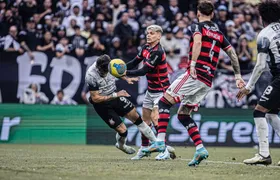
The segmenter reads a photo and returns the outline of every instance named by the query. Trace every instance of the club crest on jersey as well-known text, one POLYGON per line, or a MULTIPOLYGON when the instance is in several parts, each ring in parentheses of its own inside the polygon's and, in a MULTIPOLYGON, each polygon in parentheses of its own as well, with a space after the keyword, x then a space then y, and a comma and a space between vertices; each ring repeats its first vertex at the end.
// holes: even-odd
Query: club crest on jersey
POLYGON ((112 118, 110 119, 109 120, 110 125, 112 125, 112 127, 115 123, 115 120, 114 122, 112 118))

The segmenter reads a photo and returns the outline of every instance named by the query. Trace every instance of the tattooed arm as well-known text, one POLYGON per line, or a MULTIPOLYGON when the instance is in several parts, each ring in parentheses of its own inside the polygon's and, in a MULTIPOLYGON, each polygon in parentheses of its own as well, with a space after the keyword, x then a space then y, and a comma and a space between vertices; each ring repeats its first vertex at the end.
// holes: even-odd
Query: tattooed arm
POLYGON ((236 82, 237 87, 240 88, 244 86, 245 84, 245 83, 241 76, 240 68, 239 64, 238 57, 234 49, 234 48, 231 47, 227 50, 226 51, 227 55, 230 57, 231 61, 231 65, 232 65, 235 76, 236 82))

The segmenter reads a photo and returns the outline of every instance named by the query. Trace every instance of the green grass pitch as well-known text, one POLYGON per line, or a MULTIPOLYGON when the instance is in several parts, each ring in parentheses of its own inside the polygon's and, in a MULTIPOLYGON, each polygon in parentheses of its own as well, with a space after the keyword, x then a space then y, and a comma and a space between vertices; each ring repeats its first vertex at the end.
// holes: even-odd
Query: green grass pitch
POLYGON ((187 163, 192 157, 195 149, 192 147, 175 147, 178 158, 174 160, 162 161, 154 161, 155 153, 150 157, 139 161, 131 161, 130 159, 132 156, 124 154, 113 146, 93 146, 63 145, 10 145, 0 144, 0 180, 58 180, 62 179, 73 180, 103 180, 107 179, 118 180, 153 180, 157 179, 161 180, 165 179, 170 180, 188 179, 213 180, 231 179, 234 180, 255 180, 259 179, 266 180, 276 179, 279 180, 280 176, 280 166, 277 166, 277 163, 280 159, 280 148, 271 149, 271 154, 274 162, 272 166, 249 166, 242 164, 243 159, 252 157, 257 150, 252 148, 233 148, 209 147, 208 150, 210 156, 207 161, 202 162, 198 167, 187 167, 187 163))

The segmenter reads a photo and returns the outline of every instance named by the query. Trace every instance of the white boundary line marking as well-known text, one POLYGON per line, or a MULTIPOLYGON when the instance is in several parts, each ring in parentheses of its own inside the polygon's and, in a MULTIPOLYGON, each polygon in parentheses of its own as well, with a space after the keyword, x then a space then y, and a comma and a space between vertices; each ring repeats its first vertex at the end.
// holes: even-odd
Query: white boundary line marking
MULTIPOLYGON (((224 164, 239 165, 254 166, 262 167, 271 168, 279 168, 280 170, 280 166, 274 165, 267 165, 269 166, 261 165, 247 165, 243 163, 239 162, 235 162, 221 161, 215 161, 203 160, 203 162, 208 163, 220 164, 224 164)), ((186 161, 190 161, 193 159, 178 159, 181 160, 186 161)))

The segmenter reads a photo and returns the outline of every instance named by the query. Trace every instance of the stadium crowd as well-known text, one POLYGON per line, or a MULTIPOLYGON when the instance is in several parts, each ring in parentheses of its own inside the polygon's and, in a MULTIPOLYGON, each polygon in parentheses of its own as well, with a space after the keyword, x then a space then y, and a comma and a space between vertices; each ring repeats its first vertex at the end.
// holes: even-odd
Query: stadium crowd
MULTIPOLYGON (((197 1, 193 0, 186 1, 170 0, 128 0, 126 1, 116 0, 23 0, 0 0, 0 51, 18 52, 20 54, 26 52, 32 61, 34 58, 33 51, 55 52, 58 57, 67 54, 78 57, 107 54, 112 58, 118 58, 128 61, 136 56, 139 48, 145 43, 145 28, 152 24, 157 24, 163 27, 164 34, 161 42, 166 51, 170 74, 175 74, 187 66, 188 58, 189 36, 189 27, 193 22, 197 22, 196 13, 196 7, 197 1)), ((247 74, 251 72, 256 58, 256 35, 262 29, 257 10, 257 0, 212 0, 215 4, 216 9, 214 21, 236 49, 239 59, 242 74, 247 74)), ((233 69, 229 66, 230 60, 224 53, 221 53, 219 67, 221 73, 226 74, 232 74, 233 69)))

